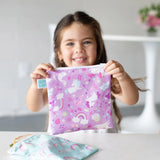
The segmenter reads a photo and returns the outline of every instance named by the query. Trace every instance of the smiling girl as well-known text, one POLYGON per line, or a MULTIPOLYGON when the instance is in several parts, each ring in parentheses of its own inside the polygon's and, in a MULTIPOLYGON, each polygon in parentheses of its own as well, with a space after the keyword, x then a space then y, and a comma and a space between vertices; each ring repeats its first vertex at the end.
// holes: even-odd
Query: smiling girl
MULTIPOLYGON (((126 104, 131 105, 137 103, 139 96, 138 88, 119 62, 112 60, 108 61, 104 44, 102 37, 100 24, 95 19, 84 12, 78 11, 73 14, 69 14, 62 18, 58 24, 55 31, 54 36, 55 63, 56 67, 62 67, 89 66, 98 64, 102 63, 106 63, 105 69, 112 77, 111 84, 111 89, 113 108, 115 114, 114 121, 114 126, 112 132, 118 132, 118 125, 121 120, 121 116, 120 112, 115 103, 115 97, 121 101, 126 104)), ((54 71, 54 67, 50 64, 40 63, 36 68, 31 75, 32 83, 28 91, 27 96, 27 105, 30 110, 35 112, 40 110, 48 104, 47 89, 37 89, 37 79, 49 77, 46 71, 54 71)))

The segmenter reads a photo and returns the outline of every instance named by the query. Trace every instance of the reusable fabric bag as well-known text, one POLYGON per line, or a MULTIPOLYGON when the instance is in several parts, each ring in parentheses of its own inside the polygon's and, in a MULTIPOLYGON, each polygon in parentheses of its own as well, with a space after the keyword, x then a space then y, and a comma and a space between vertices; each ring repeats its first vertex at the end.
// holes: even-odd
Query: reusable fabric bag
POLYGON ((102 65, 87 66, 81 67, 65 67, 57 69, 53 72, 54 71, 49 71, 49 78, 46 79, 48 93, 49 107, 49 126, 48 131, 52 134, 56 134, 73 131, 92 129, 105 129, 113 127, 112 118, 111 93, 110 95, 111 77, 104 69, 104 64, 102 65))
POLYGON ((82 160, 87 157, 98 151, 98 148, 92 147, 84 144, 76 143, 60 137, 56 137, 52 135, 40 135, 36 134, 38 135, 33 135, 13 145, 8 151, 8 152, 11 156, 17 160, 82 160))

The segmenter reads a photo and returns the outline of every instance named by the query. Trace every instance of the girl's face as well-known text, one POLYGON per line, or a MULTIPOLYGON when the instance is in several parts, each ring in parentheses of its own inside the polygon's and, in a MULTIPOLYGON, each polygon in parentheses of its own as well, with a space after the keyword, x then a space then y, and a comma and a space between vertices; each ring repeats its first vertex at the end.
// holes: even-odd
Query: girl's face
POLYGON ((68 66, 86 66, 95 64, 97 55, 97 45, 96 40, 92 31, 91 28, 86 25, 84 25, 80 23, 75 23, 75 21, 72 25, 62 30, 61 35, 61 39, 60 48, 57 53, 58 53, 59 59, 64 61, 64 63, 68 66))

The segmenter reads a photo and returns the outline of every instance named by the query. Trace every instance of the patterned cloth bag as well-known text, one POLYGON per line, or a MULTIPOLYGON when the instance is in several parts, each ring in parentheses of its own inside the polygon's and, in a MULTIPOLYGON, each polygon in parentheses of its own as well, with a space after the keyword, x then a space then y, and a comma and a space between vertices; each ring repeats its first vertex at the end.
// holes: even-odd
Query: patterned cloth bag
POLYGON ((14 144, 8 151, 8 152, 11 156, 13 158, 17 160, 82 160, 89 156, 98 151, 98 148, 83 144, 73 142, 66 139, 60 137, 56 137, 52 135, 40 135, 36 134, 29 137, 14 144))
POLYGON ((99 65, 79 67, 67 67, 59 68, 54 71, 50 71, 48 72, 50 76, 46 80, 48 93, 49 105, 49 126, 48 131, 52 134, 57 134, 66 132, 82 130, 99 129, 113 128, 112 117, 111 95, 110 91, 111 81, 111 77, 104 69, 104 64, 99 65))

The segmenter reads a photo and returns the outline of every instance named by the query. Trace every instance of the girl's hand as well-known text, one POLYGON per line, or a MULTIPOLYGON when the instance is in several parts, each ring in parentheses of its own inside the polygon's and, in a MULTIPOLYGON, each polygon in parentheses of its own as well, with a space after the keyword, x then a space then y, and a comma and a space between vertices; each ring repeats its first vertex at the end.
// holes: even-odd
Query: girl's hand
POLYGON ((107 62, 105 68, 106 72, 111 75, 112 75, 112 77, 117 79, 118 81, 122 81, 126 76, 127 73, 125 71, 123 67, 119 62, 112 60, 111 60, 107 62))
POLYGON ((37 86, 37 79, 41 79, 46 78, 49 76, 46 71, 54 71, 54 67, 49 63, 46 64, 42 63, 40 64, 39 64, 33 72, 33 73, 30 74, 31 79, 32 79, 33 84, 37 86))

